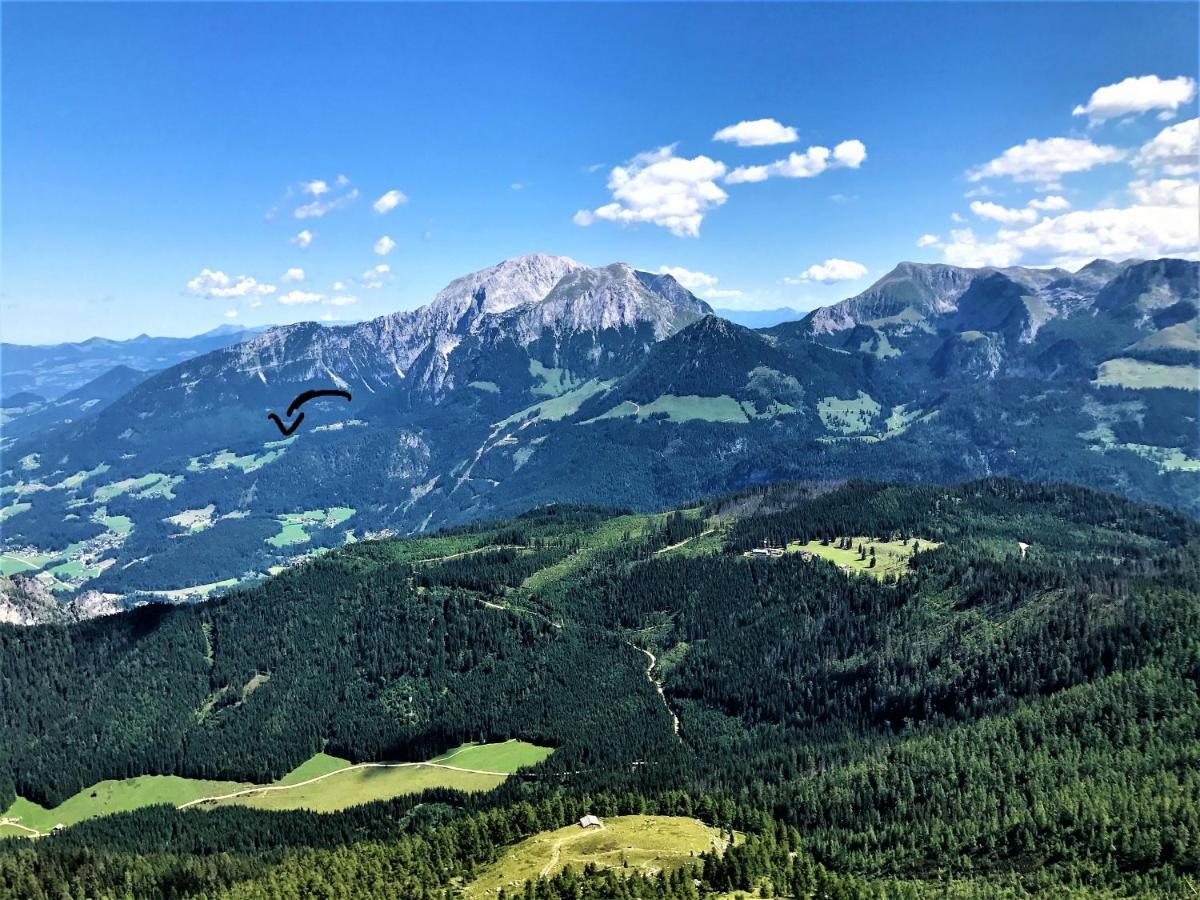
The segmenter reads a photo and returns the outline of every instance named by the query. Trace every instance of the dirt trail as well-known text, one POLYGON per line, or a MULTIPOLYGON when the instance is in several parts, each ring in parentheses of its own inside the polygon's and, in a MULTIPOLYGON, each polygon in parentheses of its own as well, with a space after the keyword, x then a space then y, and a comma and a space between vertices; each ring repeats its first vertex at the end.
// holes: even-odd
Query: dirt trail
POLYGON ((653 671, 657 663, 656 656, 649 650, 629 644, 646 655, 649 661, 646 672, 647 677, 655 687, 668 713, 672 717, 674 734, 678 740, 682 741, 679 735, 680 721, 669 705, 661 682, 654 677, 653 671))
POLYGON ((229 799, 254 794, 290 790, 301 787, 352 771, 370 768, 406 768, 425 767, 508 778, 511 773, 484 770, 454 766, 431 762, 412 762, 408 763, 363 763, 332 771, 294 784, 257 786, 224 794, 198 798, 177 806, 179 810, 187 809, 195 805, 229 799))
POLYGON ((545 879, 550 876, 553 870, 558 864, 560 860, 562 846, 567 843, 573 842, 589 834, 594 830, 603 830, 605 827, 602 822, 597 828, 591 828, 583 829, 577 834, 556 839, 552 847, 552 851, 550 859, 541 871, 540 876, 545 879))
POLYGON ((695 539, 706 536, 714 532, 716 528, 710 528, 700 533, 694 535, 674 544, 662 548, 656 551, 656 555, 665 553, 680 547, 695 539))
POLYGON ((15 821, 7 821, 4 824, 10 827, 20 829, 30 834, 35 837, 45 837, 46 834, 37 830, 21 824, 15 821))

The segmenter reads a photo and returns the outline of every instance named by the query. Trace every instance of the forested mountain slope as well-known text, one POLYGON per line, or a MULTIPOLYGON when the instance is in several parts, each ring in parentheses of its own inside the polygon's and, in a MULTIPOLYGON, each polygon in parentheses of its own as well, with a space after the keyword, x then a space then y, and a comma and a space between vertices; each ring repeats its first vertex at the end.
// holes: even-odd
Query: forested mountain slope
POLYGON ((567 258, 533 254, 455 280, 425 307, 335 329, 309 323, 280 328, 157 374, 83 422, 15 440, 0 478, 4 574, 34 578, 63 601, 96 590, 125 603, 203 597, 368 535, 420 533, 563 501, 655 511, 721 492, 784 479, 859 479, 945 483, 990 476, 1079 483, 1193 513, 1200 512, 1200 341, 1196 336, 1200 264, 1187 260, 1097 261, 1079 270, 976 269, 903 263, 855 299, 756 332, 724 321, 672 279, 617 263, 592 269, 567 258), (299 429, 285 439, 265 416, 310 387, 345 388, 354 397, 313 400, 299 429))
POLYGON ((1 805, 15 794, 50 803, 100 779, 152 772, 266 780, 321 748, 356 759, 420 758, 469 739, 528 738, 557 748, 538 768, 482 798, 443 792, 331 814, 149 809, 82 824, 34 845, 0 844, 0 894, 71 883, 95 896, 176 896, 300 897, 354 883, 357 897, 442 897, 521 836, 568 824, 584 812, 685 814, 751 835, 744 847, 697 860, 694 878, 621 881, 621 871, 579 873, 542 884, 532 896, 676 898, 773 886, 772 896, 1022 897, 1030 895, 1165 896, 1181 892, 1200 867, 1200 526, 1182 515, 1079 488, 988 479, 956 487, 789 484, 750 491, 675 513, 637 516, 564 506, 418 538, 357 544, 207 604, 147 608, 71 626, 0 627, 1 805))

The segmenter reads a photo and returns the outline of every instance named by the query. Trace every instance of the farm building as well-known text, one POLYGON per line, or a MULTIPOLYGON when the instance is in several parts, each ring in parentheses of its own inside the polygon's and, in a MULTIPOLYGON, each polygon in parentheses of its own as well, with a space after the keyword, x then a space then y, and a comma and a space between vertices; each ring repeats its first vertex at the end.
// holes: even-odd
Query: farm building
POLYGON ((579 821, 579 826, 582 828, 598 828, 602 827, 602 822, 598 817, 592 814, 586 814, 579 821))

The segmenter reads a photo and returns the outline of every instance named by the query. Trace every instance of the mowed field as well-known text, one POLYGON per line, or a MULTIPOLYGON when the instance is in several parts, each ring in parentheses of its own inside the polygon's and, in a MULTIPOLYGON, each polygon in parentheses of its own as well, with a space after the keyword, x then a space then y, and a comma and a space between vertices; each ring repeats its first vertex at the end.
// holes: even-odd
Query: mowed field
POLYGON ((578 872, 589 863, 605 868, 639 869, 646 874, 674 870, 695 860, 696 854, 715 849, 723 850, 729 841, 723 833, 695 819, 684 817, 632 815, 602 819, 603 827, 584 829, 577 824, 538 834, 509 848, 500 859, 485 868, 477 879, 465 887, 464 894, 470 900, 491 900, 503 886, 510 893, 526 880, 552 876, 569 866, 578 872))
MULTIPOLYGON (((179 807, 205 809, 224 804, 238 804, 273 810, 306 809, 325 813, 435 787, 481 792, 496 787, 518 769, 539 763, 553 750, 516 740, 490 744, 467 744, 425 762, 356 765, 347 760, 320 752, 271 785, 153 775, 103 781, 74 795, 51 810, 19 797, 0 816, 0 820, 12 820, 39 833, 46 833, 59 824, 69 826, 91 818, 166 803, 179 807)), ((30 832, 4 824, 0 836, 30 836, 30 832)))
POLYGON ((823 546, 820 541, 815 540, 802 544, 798 542, 789 543, 786 549, 790 554, 805 551, 831 561, 840 566, 846 566, 850 571, 866 573, 880 579, 890 575, 898 575, 908 570, 908 561, 914 551, 914 541, 920 551, 937 549, 941 544, 918 537, 908 541, 878 541, 866 536, 855 536, 850 538, 852 549, 848 550, 836 546, 836 541, 828 546, 823 546), (861 560, 859 553, 860 545, 867 547, 867 557, 861 560), (873 548, 875 553, 875 564, 872 568, 870 552, 873 548))

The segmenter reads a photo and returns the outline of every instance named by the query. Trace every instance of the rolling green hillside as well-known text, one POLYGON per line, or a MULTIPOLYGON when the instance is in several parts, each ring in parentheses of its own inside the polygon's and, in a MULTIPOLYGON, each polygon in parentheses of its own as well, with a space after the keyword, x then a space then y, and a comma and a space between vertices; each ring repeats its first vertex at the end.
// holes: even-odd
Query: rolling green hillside
MULTIPOLYGON (((556 751, 517 777, 481 794, 411 783, 423 793, 345 810, 306 797, 317 813, 281 811, 274 802, 199 810, 156 806, 85 821, 54 837, 0 844, 0 897, 36 883, 89 886, 90 896, 304 897, 354 884, 358 897, 440 897, 521 856, 520 841, 567 829, 583 814, 683 816, 747 840, 662 864, 660 848, 611 846, 602 869, 551 866, 535 897, 721 897, 763 889, 767 896, 1175 896, 1200 867, 1200 644, 1200 525, 1178 514, 1074 487, 992 480, 953 487, 789 484, 752 490, 666 515, 635 515, 565 506, 416 539, 354 543, 251 588, 191 607, 145 609, 73 626, 0 627, 4 693, 0 782, 5 793, 52 805, 101 780, 160 775, 262 784, 280 778, 320 750, 352 762, 427 759, 466 741, 526 740, 556 751), (862 545, 885 562, 843 572, 835 550, 858 557, 862 545), (763 543, 796 551, 759 559, 746 553, 763 543)), ((549 859, 491 883, 510 897, 524 896, 523 878, 541 875, 549 859)), ((455 754, 460 768, 505 771, 467 764, 480 749, 455 754)))

